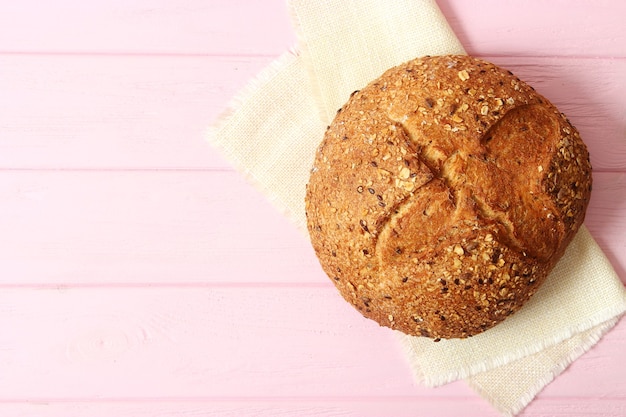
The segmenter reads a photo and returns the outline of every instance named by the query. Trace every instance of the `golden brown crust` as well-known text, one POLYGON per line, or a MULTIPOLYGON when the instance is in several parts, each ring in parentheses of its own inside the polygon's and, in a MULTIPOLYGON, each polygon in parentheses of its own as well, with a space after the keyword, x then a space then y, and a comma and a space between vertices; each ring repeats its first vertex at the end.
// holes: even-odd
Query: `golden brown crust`
POLYGON ((329 127, 317 152, 306 194, 307 221, 312 243, 322 266, 345 299, 370 319, 408 334, 439 338, 467 337, 488 329, 519 309, 539 287, 562 254, 583 221, 591 190, 591 169, 587 150, 575 128, 552 104, 512 74, 489 63, 469 56, 442 56, 417 59, 391 69, 363 89, 353 94, 329 127))

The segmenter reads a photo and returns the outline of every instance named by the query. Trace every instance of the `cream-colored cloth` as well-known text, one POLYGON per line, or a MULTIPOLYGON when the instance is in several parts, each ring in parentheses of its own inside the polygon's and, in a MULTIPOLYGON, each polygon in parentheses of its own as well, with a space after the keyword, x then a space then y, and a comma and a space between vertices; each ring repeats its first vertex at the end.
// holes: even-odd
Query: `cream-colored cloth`
MULTIPOLYGON (((256 78, 236 99, 231 108, 210 131, 209 139, 229 160, 305 233, 304 198, 305 188, 316 149, 330 120, 352 91, 359 89, 378 76, 386 69, 417 56, 465 52, 433 0, 334 0, 330 1, 292 0, 290 4, 293 20, 300 38, 299 52, 287 52, 256 78)), ((626 309, 626 293, 622 284, 587 230, 583 227, 547 281, 522 310, 491 330, 467 340, 443 340, 437 344, 428 339, 397 335, 406 348, 409 363, 419 381, 431 387, 462 378, 506 416, 516 414, 532 400, 539 391, 574 360, 596 343, 626 309)))

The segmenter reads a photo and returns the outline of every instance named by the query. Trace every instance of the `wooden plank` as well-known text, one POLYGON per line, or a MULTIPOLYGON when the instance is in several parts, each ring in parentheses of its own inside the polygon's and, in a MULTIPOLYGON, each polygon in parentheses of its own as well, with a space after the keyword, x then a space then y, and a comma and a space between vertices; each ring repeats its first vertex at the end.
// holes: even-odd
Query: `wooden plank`
MULTIPOLYGON (((63 0, 52 3, 29 0, 2 4, 0 11, 0 52, 41 53, 125 53, 226 55, 257 54, 276 56, 296 43, 285 1, 250 1, 246 0, 212 1, 189 0, 176 2, 143 0, 130 2, 118 1, 87 3, 74 0, 63 0)), ((616 0, 594 1, 592 8, 586 0, 561 0, 546 2, 539 0, 520 2, 509 0, 437 0, 439 5, 456 33, 470 53, 482 55, 509 55, 542 56, 565 55, 598 57, 624 56, 623 46, 626 40, 622 17, 626 11, 623 2, 616 0)))
POLYGON ((153 171, 62 171, 37 171, 3 172, 0 178, 0 231, 0 282, 19 285, 42 284, 119 284, 126 285, 149 282, 182 284, 208 282, 326 282, 306 238, 235 172, 153 171))
MULTIPOLYGON (((32 417, 60 416, 67 417, 143 417, 166 416, 238 417, 247 416, 264 417, 287 416, 312 417, 381 417, 385 416, 406 417, 424 416, 435 417, 496 417, 501 416, 483 400, 475 398, 466 398, 443 401, 439 399, 416 397, 391 398, 365 397, 344 399, 330 398, 319 399, 299 398, 264 399, 256 398, 224 399, 220 398, 168 400, 150 399, 142 401, 96 401, 92 402, 72 401, 0 404, 0 414, 13 416, 32 417)), ((521 413, 519 417, 570 417, 574 416, 597 417, 623 417, 626 413, 626 405, 623 400, 612 398, 545 398, 541 397, 521 413)))
MULTIPOLYGON (((257 192, 234 172, 142 171, 6 171, 0 177, 0 231, 0 283, 11 285, 133 285, 145 283, 189 284, 194 283, 296 283, 327 284, 327 279, 319 267, 307 238, 281 215, 257 192)), ((626 282, 626 206, 622 198, 626 193, 626 173, 596 173, 593 197, 586 223, 623 278, 626 282)))
POLYGON ((205 136, 208 126, 226 107, 232 96, 269 62, 268 58, 170 57, 100 56, 0 56, 0 92, 0 168, 118 168, 224 168, 229 166, 208 146, 205 136))
POLYGON ((439 390, 414 387, 411 374, 394 334, 363 318, 329 287, 313 288, 238 287, 234 288, 144 288, 30 289, 3 289, 0 295, 0 327, 7 330, 0 333, 0 361, 3 371, 0 375, 0 403, 17 400, 29 400, 42 402, 67 399, 183 398, 304 397, 388 395, 472 396, 470 389, 458 384, 439 390))
POLYGON ((239 55, 244 54, 277 56, 296 42, 285 3, 281 1, 215 0, 210 1, 186 0, 173 2, 165 0, 106 1, 88 2, 77 0, 61 0, 53 2, 44 2, 36 0, 19 1, 0 5, 0 53, 69 53, 189 55, 239 55))
MULTIPOLYGON (((142 401, 114 402, 59 402, 0 404, 0 413, 11 416, 30 417, 60 416, 67 417, 152 417, 156 416, 215 417, 240 417, 245 416, 266 417, 287 416, 310 417, 380 417, 384 416, 405 417, 425 416, 434 417, 457 417, 461 415, 469 417, 499 417, 498 413, 488 406, 484 400, 475 397, 443 401, 434 398, 410 397, 382 398, 377 397, 341 398, 243 398, 233 399, 211 398, 192 400, 167 400, 151 399, 142 401)), ((618 416, 614 414, 606 414, 605 417, 618 416)), ((576 403, 586 404, 585 399, 576 403)), ((600 405, 600 410, 609 409, 600 405)))
MULTIPOLYGON (((270 58, 162 57, 0 56, 0 67, 3 71, 0 83, 0 168, 74 168, 78 169, 183 168, 231 169, 206 143, 204 136, 208 127, 226 108, 229 101, 259 70, 269 64, 270 58)), ((583 59, 486 57, 508 68, 533 85, 557 105, 580 130, 591 151, 595 170, 623 170, 626 156, 626 143, 623 139, 626 120, 626 60, 591 60, 583 59)))
POLYGON ((592 5, 584 0, 523 1, 507 0, 436 0, 457 36, 470 54, 476 55, 505 56, 564 56, 597 58, 598 57, 624 57, 624 47, 626 36, 622 17, 626 12, 626 4, 618 0, 604 0, 594 1, 592 5))
MULTIPOLYGON (((272 402, 346 400, 374 399, 383 402, 394 399, 408 406, 421 398, 439 402, 476 403, 477 395, 461 382, 433 389, 415 384, 399 343, 391 331, 363 318, 330 288, 283 288, 266 286, 253 288, 135 288, 3 289, 0 293, 1 316, 0 361, 3 371, 0 375, 0 412, 6 403, 51 403, 103 401, 109 403, 196 399, 239 402, 272 402)), ((562 404, 571 399, 593 399, 606 396, 626 405, 626 380, 620 376, 626 371, 622 348, 626 339, 626 322, 622 322, 591 352, 583 357, 543 392, 538 401, 556 399, 562 404)))

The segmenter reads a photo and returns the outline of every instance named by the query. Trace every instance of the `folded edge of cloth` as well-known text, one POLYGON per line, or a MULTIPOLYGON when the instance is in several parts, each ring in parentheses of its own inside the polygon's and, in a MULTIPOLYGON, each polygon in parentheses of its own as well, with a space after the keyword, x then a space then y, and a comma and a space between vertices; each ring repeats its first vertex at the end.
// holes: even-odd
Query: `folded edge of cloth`
POLYGON ((544 388, 577 359, 590 349, 620 320, 617 316, 599 325, 575 335, 571 338, 537 353, 510 363, 506 366, 493 369, 473 376, 466 379, 467 384, 505 416, 513 416, 525 408, 537 395, 544 388), (501 387, 497 391, 492 387, 501 387), (515 374, 515 379, 510 377, 515 374))

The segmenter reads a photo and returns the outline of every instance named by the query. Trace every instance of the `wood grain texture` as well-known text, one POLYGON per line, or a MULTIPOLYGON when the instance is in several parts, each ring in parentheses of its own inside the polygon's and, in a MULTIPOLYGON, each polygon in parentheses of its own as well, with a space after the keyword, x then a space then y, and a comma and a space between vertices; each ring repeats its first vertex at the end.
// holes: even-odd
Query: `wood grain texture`
POLYGON ((15 330, 0 336, 3 353, 0 402, 16 398, 41 400, 50 399, 197 397, 295 396, 306 395, 317 397, 336 394, 333 389, 358 374, 362 383, 352 384, 342 395, 359 395, 376 392, 413 394, 410 373, 390 332, 380 334, 375 325, 362 320, 338 299, 326 301, 334 290, 330 288, 175 288, 5 290, 0 297, 3 308, 0 326, 15 330), (375 336, 390 353, 389 358, 380 358, 378 346, 367 347, 367 341, 375 336), (378 382, 385 381, 384 388, 378 382))
POLYGON ((468 52, 473 55, 586 57, 590 58, 607 57, 623 57, 626 35, 621 17, 624 9, 623 5, 613 0, 602 0, 591 3, 584 0, 552 0, 547 2, 507 0, 436 0, 457 36, 468 52))
POLYGON ((225 108, 238 89, 270 62, 269 58, 213 57, 115 56, 51 55, 0 55, 0 67, 4 73, 0 78, 0 90, 4 96, 0 103, 0 124, 3 133, 0 137, 0 168, 146 169, 151 168, 228 168, 227 164, 214 152, 210 150, 205 138, 208 126, 225 108))
MULTIPOLYGON (((120 415, 141 417, 168 416, 201 417, 237 417, 249 415, 259 417, 291 416, 306 417, 326 416, 331 417, 368 417, 385 416, 404 417, 427 416, 458 417, 460 403, 468 410, 462 415, 470 417, 495 417, 499 416, 483 401, 476 398, 467 398, 460 401, 443 401, 439 399, 416 397, 368 398, 363 397, 331 398, 298 397, 294 398, 209 398, 205 400, 192 399, 172 400, 144 400, 142 405, 137 401, 99 401, 87 404, 78 402, 10 404, 3 407, 9 414, 24 417, 34 417, 44 415, 61 415, 65 417, 75 417, 87 415, 91 417, 107 417, 120 415)), ((602 414, 606 417, 621 416, 620 414, 602 414)), ((557 414, 564 417, 569 414, 557 414)))
MULTIPOLYGON (((121 54, 262 55, 276 56, 295 44, 296 38, 291 27, 285 2, 281 0, 215 0, 209 1, 187 0, 178 2, 137 0, 132 2, 117 1, 88 3, 72 0, 60 0, 53 3, 27 0, 4 5, 0 18, 0 53, 80 53, 121 54)), ((618 0, 602 0, 591 3, 586 0, 521 1, 511 0, 436 0, 455 32, 470 53, 482 55, 531 56, 571 56, 606 57, 623 56, 626 37, 623 28, 623 7, 618 0)))
MULTIPOLYGON (((297 42, 284 0, 91 1, 61 0, 53 2, 29 0, 0 4, 0 355, 0 416, 175 416, 498 416, 497 412, 461 382, 432 390, 415 384, 395 335, 366 320, 344 302, 321 271, 307 240, 203 140, 207 128, 252 76, 297 42)), ((618 0, 551 0, 436 0, 468 51, 512 70, 556 104, 580 130, 592 153, 594 189, 586 224, 626 283, 626 56, 625 3, 618 0)), ((626 416, 626 368, 623 351, 626 344, 626 321, 622 323, 546 388, 520 416, 626 416)))
POLYGON ((254 282, 316 283, 325 282, 308 240, 285 219, 257 192, 235 172, 191 171, 4 171, 0 177, 0 194, 3 204, 0 228, 4 232, 0 237, 0 285, 137 285, 155 283, 168 283, 172 284, 254 282))
MULTIPOLYGON (((497 413, 481 400, 476 398, 457 399, 453 401, 420 397, 360 398, 284 398, 276 399, 242 398, 234 399, 212 398, 205 401, 196 399, 170 400, 118 401, 95 401, 88 404, 81 402, 67 402, 16 404, 10 404, 2 407, 11 415, 18 415, 24 417, 38 417, 42 415, 61 415, 65 417, 76 417, 88 415, 92 417, 129 416, 143 417, 164 416, 207 417, 239 417, 243 415, 251 415, 259 417, 291 416, 306 417, 328 416, 333 417, 368 417, 385 416, 404 417, 427 416, 456 417, 460 415, 470 417, 498 417, 497 413)), ((558 399, 536 401, 527 408, 524 415, 559 417, 570 417, 576 415, 592 417, 623 417, 626 413, 626 408, 620 399, 606 398, 599 400, 590 399, 570 399, 565 403, 558 399)))
POLYGON ((253 0, 184 0, 173 3, 166 0, 134 0, 129 2, 121 0, 88 2, 77 0, 61 0, 53 2, 33 0, 3 4, 0 16, 0 53, 53 54, 208 55, 278 55, 296 43, 285 2, 280 0, 257 1, 253 0))
MULTIPOLYGON (((14 330, 0 335, 3 372, 0 376, 0 409, 4 403, 33 401, 42 402, 70 401, 75 402, 106 398, 116 401, 135 399, 217 398, 221 399, 256 398, 276 399, 305 398, 425 398, 464 402, 475 396, 462 381, 434 389, 415 385, 400 346, 392 331, 367 320, 341 299, 332 286, 314 288, 267 286, 260 287, 202 288, 175 288, 169 287, 104 289, 98 288, 4 289, 0 295, 2 328, 14 330)), ((605 396, 626 401, 626 392, 617 384, 623 372, 623 345, 626 341, 626 322, 622 322, 597 346, 545 391, 541 397, 564 400, 579 398, 593 399, 605 396), (592 380, 594 384, 580 384, 592 380)))

